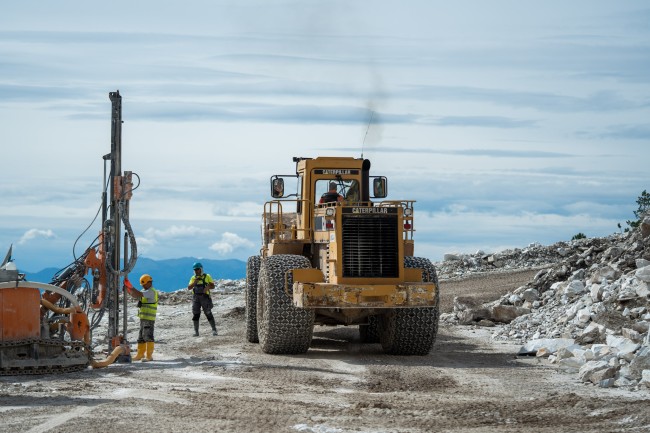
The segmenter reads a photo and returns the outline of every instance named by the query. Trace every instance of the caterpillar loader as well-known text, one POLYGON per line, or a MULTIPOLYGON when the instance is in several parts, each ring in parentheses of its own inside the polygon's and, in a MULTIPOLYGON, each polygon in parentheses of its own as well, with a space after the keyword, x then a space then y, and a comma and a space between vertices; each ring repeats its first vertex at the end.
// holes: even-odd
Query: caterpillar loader
POLYGON ((277 354, 295 354, 307 352, 311 343, 314 325, 357 325, 361 342, 380 343, 386 353, 400 355, 427 355, 433 347, 438 329, 439 293, 436 271, 429 259, 414 257, 414 200, 381 200, 387 197, 387 179, 382 176, 370 176, 370 160, 347 157, 323 157, 311 158, 295 157, 296 175, 275 175, 270 178, 271 200, 265 203, 261 227, 262 243, 260 255, 249 257, 247 264, 246 289, 246 337, 249 342, 260 343, 263 352, 277 354), (284 190, 291 183, 296 183, 295 191, 284 190))

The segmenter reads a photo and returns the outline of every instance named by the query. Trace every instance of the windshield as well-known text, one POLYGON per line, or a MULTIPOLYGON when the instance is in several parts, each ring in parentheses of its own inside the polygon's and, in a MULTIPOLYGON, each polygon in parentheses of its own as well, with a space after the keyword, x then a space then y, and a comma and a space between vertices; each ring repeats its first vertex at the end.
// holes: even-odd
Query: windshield
POLYGON ((329 179, 321 179, 316 181, 315 192, 316 204, 321 204, 329 202, 344 201, 355 202, 359 201, 359 183, 355 180, 329 179), (330 191, 330 186, 334 186, 336 187, 330 191))

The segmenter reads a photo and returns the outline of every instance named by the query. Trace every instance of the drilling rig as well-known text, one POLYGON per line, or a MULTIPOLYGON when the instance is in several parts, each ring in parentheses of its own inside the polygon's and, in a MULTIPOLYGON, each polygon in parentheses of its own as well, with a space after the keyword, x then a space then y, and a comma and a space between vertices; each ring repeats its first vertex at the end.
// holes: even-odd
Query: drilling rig
POLYGON ((118 91, 109 93, 111 104, 111 152, 103 156, 104 172, 101 211, 101 230, 88 248, 69 265, 59 271, 48 284, 24 280, 25 276, 7 265, 12 264, 10 248, 0 270, 0 375, 37 374, 83 370, 89 365, 95 368, 104 367, 114 362, 130 362, 130 347, 125 337, 127 333, 127 303, 121 279, 126 280, 137 259, 136 241, 129 220, 129 204, 134 189, 133 176, 139 179, 136 173, 121 170, 122 97, 118 91), (107 340, 109 357, 100 361, 95 360, 91 347, 91 333, 101 322, 107 312, 107 340))

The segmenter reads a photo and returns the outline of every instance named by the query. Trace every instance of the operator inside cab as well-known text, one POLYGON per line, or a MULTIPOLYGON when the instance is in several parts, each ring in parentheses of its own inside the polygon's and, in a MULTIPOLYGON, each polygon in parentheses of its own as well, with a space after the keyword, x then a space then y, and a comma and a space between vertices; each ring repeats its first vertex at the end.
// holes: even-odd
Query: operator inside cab
POLYGON ((328 191, 322 195, 320 199, 319 204, 342 202, 345 198, 337 192, 337 186, 336 182, 330 182, 328 191))

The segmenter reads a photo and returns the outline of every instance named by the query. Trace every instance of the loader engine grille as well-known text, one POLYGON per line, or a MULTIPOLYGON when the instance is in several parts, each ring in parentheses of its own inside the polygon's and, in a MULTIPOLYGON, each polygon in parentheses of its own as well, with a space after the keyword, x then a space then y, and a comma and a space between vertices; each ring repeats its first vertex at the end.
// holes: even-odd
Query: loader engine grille
POLYGON ((343 213, 342 218, 342 247, 343 277, 372 278, 382 277, 387 278, 394 278, 399 276, 398 221, 396 213, 376 214, 355 214, 343 213))

